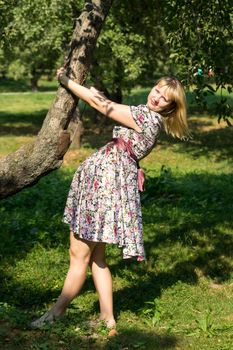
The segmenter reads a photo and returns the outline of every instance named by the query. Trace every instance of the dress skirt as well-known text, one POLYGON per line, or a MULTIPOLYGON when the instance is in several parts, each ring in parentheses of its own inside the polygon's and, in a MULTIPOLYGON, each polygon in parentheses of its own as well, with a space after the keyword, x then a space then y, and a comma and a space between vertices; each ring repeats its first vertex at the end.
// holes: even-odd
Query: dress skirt
POLYGON ((63 221, 68 224, 73 233, 86 240, 97 242, 103 242, 116 244, 123 249, 123 258, 129 258, 134 257, 138 260, 144 260, 145 256, 143 241, 142 219, 140 197, 137 180, 137 165, 135 160, 126 152, 110 142, 84 161, 77 170, 72 181, 65 208, 63 221))

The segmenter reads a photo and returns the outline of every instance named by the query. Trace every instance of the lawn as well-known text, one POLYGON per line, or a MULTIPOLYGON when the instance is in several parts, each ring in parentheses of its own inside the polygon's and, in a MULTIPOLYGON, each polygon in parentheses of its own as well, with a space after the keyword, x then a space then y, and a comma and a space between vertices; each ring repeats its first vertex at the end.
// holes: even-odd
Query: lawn
MULTIPOLYGON (((63 167, 41 179, 38 184, 2 201, 0 205, 0 272, 1 276, 0 301, 0 348, 6 350, 36 349, 47 350, 80 350, 84 349, 131 350, 135 349, 154 350, 232 350, 233 338, 233 223, 232 219, 233 205, 233 130, 222 123, 218 125, 216 116, 194 111, 191 92, 188 96, 191 113, 189 119, 193 139, 185 142, 176 141, 164 135, 160 139, 157 146, 141 164, 147 174, 146 191, 142 193, 145 245, 147 256, 146 262, 122 261, 120 250, 113 246, 108 246, 108 261, 113 275, 115 312, 118 323, 118 336, 109 338, 103 326, 93 332, 87 326, 86 321, 98 313, 98 303, 90 273, 80 296, 73 301, 66 317, 52 326, 47 326, 41 330, 29 330, 28 324, 47 309, 57 299, 68 267, 68 228, 61 221, 64 206, 71 179, 78 164, 111 137, 111 125, 100 123, 91 128, 90 111, 85 111, 85 131, 81 150, 71 148, 65 156, 63 167)), ((54 97, 54 91, 40 93, 0 94, 0 155, 3 156, 34 138, 54 97)), ((136 89, 126 101, 134 104, 142 102, 149 89, 136 89)))

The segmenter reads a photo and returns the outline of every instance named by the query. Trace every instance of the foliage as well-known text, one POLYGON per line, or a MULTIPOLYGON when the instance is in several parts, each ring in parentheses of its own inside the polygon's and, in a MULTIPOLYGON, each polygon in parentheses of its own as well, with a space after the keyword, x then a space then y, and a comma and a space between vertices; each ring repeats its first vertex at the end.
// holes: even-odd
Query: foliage
POLYGON ((151 1, 147 0, 143 2, 139 0, 133 1, 124 1, 116 0, 113 4, 112 8, 98 41, 92 68, 91 75, 94 82, 105 90, 108 90, 117 96, 117 91, 120 96, 122 91, 132 88, 132 85, 138 83, 143 86, 145 80, 149 83, 153 84, 160 65, 165 63, 163 61, 166 54, 166 48, 164 44, 164 37, 163 28, 160 24, 161 10, 161 5, 155 0, 151 1))
POLYGON ((155 301, 150 301, 146 302, 147 307, 145 306, 142 311, 142 314, 147 317, 145 317, 145 322, 148 324, 154 326, 152 327, 158 326, 161 321, 161 318, 163 310, 162 306, 160 305, 160 301, 156 299, 153 300, 155 301))
MULTIPOLYGON (((232 60, 233 62, 233 44, 232 19, 233 3, 229 0, 225 0, 221 1, 217 0, 206 1, 202 0, 187 0, 175 1, 167 0, 164 13, 165 19, 164 24, 167 35, 166 40, 170 49, 170 61, 175 63, 179 73, 186 85, 191 85, 195 84, 197 101, 206 109, 206 95, 213 94, 220 89, 226 89, 230 94, 232 90, 233 72, 232 60), (210 67, 212 69, 214 76, 208 76, 210 67)), ((232 108, 223 97, 220 102, 214 106, 218 111, 219 119, 223 118, 230 124, 229 118, 233 116, 233 106, 232 108)))
POLYGON ((1 61, 1 71, 5 70, 5 62, 7 59, 8 72, 8 76, 16 79, 23 78, 29 78, 36 83, 39 77, 43 74, 51 75, 53 70, 61 56, 64 54, 64 50, 70 39, 74 19, 80 12, 82 1, 75 1, 71 0, 67 1, 57 0, 41 0, 34 2, 27 0, 19 0, 14 2, 14 6, 10 7, 6 6, 7 1, 1 1, 5 7, 3 10, 10 12, 7 15, 8 21, 1 25, 1 29, 3 33, 3 41, 2 50, 4 54, 1 61))
POLYGON ((195 82, 194 71, 195 67, 201 67, 206 74, 210 65, 216 73, 216 83, 220 85, 223 79, 225 83, 231 83, 232 67, 232 57, 233 53, 232 48, 232 19, 231 15, 233 6, 231 1, 227 0, 222 1, 212 0, 208 2, 204 1, 191 0, 171 1, 167 0, 166 17, 165 26, 168 34, 167 39, 171 49, 171 58, 180 65, 184 77, 191 83, 195 82), (176 12, 176 17, 173 16, 176 12))
POLYGON ((2 39, 0 48, 2 48, 3 43, 6 41, 6 37, 5 28, 13 19, 12 12, 12 8, 16 5, 16 1, 14 0, 10 0, 6 1, 4 0, 0 0, 0 31, 1 37, 2 39))

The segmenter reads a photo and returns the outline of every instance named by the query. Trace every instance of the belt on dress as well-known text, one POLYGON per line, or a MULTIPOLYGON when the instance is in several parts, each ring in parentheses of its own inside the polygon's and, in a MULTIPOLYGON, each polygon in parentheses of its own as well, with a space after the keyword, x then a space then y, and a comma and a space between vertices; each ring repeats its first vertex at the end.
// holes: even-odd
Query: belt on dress
POLYGON ((137 176, 138 188, 140 192, 144 191, 144 187, 145 177, 144 172, 140 167, 139 163, 132 149, 132 144, 130 140, 126 142, 123 138, 119 137, 117 138, 112 138, 111 142, 119 149, 124 151, 127 152, 130 157, 136 161, 137 167, 137 176))

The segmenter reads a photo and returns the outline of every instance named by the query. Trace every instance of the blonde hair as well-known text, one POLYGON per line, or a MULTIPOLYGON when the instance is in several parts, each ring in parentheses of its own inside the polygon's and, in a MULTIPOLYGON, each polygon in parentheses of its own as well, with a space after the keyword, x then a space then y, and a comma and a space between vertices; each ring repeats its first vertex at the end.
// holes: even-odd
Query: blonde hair
POLYGON ((163 122, 166 133, 170 134, 175 137, 182 139, 186 139, 190 138, 190 134, 188 128, 187 117, 186 98, 183 86, 179 81, 179 80, 174 77, 163 77, 157 81, 156 85, 163 86, 167 87, 166 90, 167 97, 171 102, 164 110, 160 112, 163 118, 163 122))

